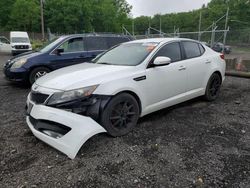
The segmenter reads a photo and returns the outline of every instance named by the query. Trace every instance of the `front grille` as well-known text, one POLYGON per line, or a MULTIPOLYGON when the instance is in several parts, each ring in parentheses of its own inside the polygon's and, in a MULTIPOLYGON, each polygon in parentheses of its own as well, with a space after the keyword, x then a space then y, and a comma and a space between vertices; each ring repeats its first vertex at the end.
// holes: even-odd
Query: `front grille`
POLYGON ((18 49, 29 49, 29 46, 27 45, 16 45, 15 48, 18 49))
POLYGON ((32 92, 30 98, 31 96, 31 101, 32 101, 37 104, 41 104, 44 103, 49 96, 49 95, 36 92, 32 92))
POLYGON ((71 129, 71 128, 62 124, 55 122, 46 120, 42 120, 36 119, 31 116, 28 116, 29 120, 32 125, 36 130, 41 132, 44 133, 44 131, 52 131, 56 133, 58 133, 62 135, 64 135, 68 133, 71 129))

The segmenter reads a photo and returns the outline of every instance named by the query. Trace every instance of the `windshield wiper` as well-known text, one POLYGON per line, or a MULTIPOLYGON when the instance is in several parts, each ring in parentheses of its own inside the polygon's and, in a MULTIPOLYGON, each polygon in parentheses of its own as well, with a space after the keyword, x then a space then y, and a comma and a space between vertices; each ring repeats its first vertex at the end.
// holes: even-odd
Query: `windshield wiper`
POLYGON ((111 65, 112 65, 112 64, 105 62, 99 62, 101 63, 96 63, 98 64, 111 65))

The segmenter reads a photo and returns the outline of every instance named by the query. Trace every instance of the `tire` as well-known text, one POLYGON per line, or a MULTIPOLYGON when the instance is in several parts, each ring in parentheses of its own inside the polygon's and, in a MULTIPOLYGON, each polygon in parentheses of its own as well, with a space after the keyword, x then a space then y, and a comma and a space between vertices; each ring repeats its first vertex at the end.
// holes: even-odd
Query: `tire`
POLYGON ((209 101, 213 101, 217 99, 219 94, 222 82, 220 75, 217 73, 213 73, 210 78, 207 84, 206 91, 204 96, 205 100, 209 101))
POLYGON ((131 95, 127 93, 122 93, 112 98, 105 108, 102 114, 101 115, 101 124, 107 131, 111 136, 116 137, 128 134, 135 126, 136 125, 139 118, 139 107, 138 103, 135 98, 131 95))
POLYGON ((50 72, 50 69, 49 69, 45 67, 38 67, 36 68, 35 68, 30 72, 29 77, 29 82, 31 85, 39 78, 50 72))

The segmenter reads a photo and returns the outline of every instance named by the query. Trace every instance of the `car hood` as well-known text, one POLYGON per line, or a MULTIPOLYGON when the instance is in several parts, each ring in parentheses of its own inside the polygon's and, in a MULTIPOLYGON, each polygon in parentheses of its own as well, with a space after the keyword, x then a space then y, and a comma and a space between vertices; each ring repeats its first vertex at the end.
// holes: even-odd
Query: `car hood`
POLYGON ((10 59, 9 61, 13 61, 11 60, 16 61, 20 59, 24 59, 22 58, 28 59, 41 54, 40 52, 36 52, 32 51, 30 52, 24 53, 16 56, 10 59))
POLYGON ((85 87, 93 85, 98 85, 103 83, 117 78, 126 74, 134 69, 134 67, 128 66, 124 66, 106 65, 90 63, 83 63, 81 64, 75 65, 57 70, 48 74, 43 77, 39 78, 36 82, 36 84, 42 87, 58 90, 71 90, 85 87))

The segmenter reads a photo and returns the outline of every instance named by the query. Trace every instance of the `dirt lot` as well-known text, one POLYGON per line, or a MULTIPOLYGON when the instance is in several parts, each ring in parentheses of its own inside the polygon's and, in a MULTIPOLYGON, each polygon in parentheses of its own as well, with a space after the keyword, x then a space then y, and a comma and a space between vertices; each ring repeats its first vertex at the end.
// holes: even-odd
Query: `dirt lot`
MULTIPOLYGON (((160 111, 142 118, 134 131, 126 136, 119 138, 112 138, 104 134, 95 136, 83 146, 75 159, 71 160, 64 155, 35 138, 29 130, 25 122, 24 105, 29 89, 8 83, 4 79, 1 70, 0 75, 0 176, 0 187, 250 187, 250 79, 227 77, 219 98, 216 102, 208 103, 199 98, 171 108, 160 111)), ((1 67, 8 57, 0 56, 1 67)))

